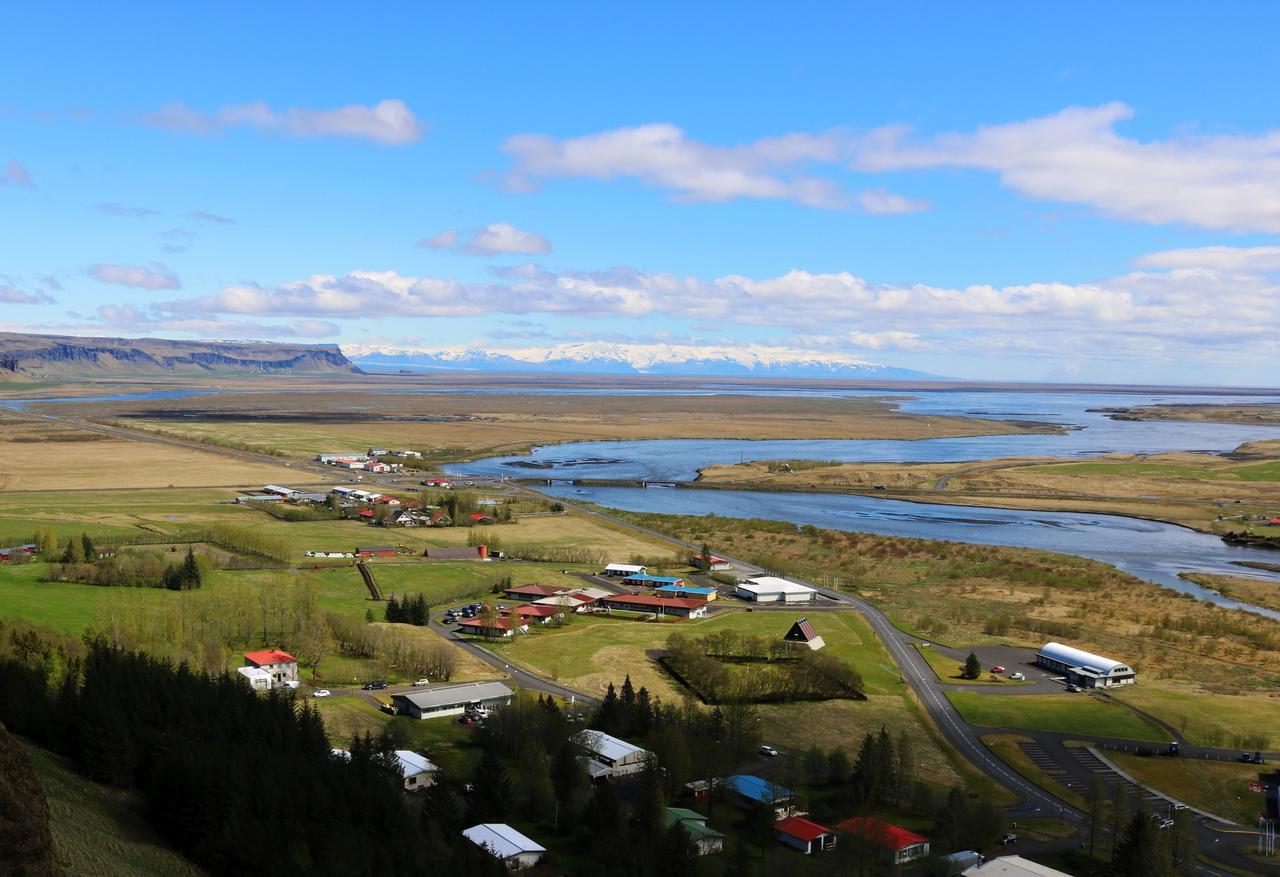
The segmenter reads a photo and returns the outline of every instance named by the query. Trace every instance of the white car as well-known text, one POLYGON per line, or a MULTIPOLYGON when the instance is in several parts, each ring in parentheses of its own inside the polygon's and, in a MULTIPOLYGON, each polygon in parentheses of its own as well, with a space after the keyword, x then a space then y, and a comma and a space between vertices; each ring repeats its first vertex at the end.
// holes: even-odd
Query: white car
POLYGON ((428 678, 422 678, 412 683, 412 686, 417 687, 421 687, 430 685, 428 678))
POLYGON ((777 749, 771 746, 763 745, 758 749, 758 753, 763 756, 770 757, 775 757, 779 755, 779 753, 777 749))
POLYGON ((1024 681, 1026 677, 1022 672, 1016 672, 1009 675, 1009 680, 1014 681, 1024 681))
POLYGON ((330 690, 326 689, 317 689, 311 693, 313 697, 318 698, 329 697, 331 694, 330 690))

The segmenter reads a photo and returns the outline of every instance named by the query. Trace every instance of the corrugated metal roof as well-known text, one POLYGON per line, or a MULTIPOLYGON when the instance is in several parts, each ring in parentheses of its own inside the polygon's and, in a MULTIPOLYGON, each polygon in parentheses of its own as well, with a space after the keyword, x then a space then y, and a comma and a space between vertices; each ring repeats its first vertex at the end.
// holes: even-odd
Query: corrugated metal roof
POLYGON ((744 797, 764 803, 769 803, 793 797, 794 793, 789 789, 753 775, 733 775, 724 780, 724 785, 744 797))
POLYGON ((631 755, 647 752, 642 748, 600 731, 588 730, 580 733, 576 738, 580 745, 597 755, 616 763, 631 755))
POLYGON ((503 698, 513 696, 513 691, 501 682, 482 682, 449 686, 425 691, 394 695, 394 698, 403 698, 420 709, 426 709, 466 704, 474 701, 503 698))
POLYGON ((746 583, 738 585, 738 588, 756 593, 813 593, 814 589, 782 578, 769 576, 751 577, 746 583))
POLYGON ((1039 654, 1074 667, 1084 667, 1097 670, 1104 674, 1108 674, 1119 668, 1128 668, 1124 663, 1055 642, 1049 642, 1041 649, 1039 654))
POLYGON ((395 750, 395 755, 399 763, 401 772, 406 778, 419 774, 438 770, 437 766, 421 755, 415 752, 407 750, 395 750))
POLYGON ((480 824, 463 830, 463 835, 474 843, 487 849, 496 857, 504 860, 523 853, 536 852, 545 852, 546 849, 507 824, 480 824))

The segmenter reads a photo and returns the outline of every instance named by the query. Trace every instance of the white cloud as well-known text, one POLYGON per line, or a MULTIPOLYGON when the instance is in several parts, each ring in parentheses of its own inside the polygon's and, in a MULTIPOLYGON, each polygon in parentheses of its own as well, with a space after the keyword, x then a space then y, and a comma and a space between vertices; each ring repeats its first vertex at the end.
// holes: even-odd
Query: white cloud
POLYGON ((238 221, 236 219, 201 210, 195 210, 186 214, 186 218, 196 221, 218 224, 234 224, 238 221))
POLYGON ((552 249, 549 240, 541 234, 520 229, 508 223, 500 222, 472 229, 464 241, 462 232, 454 229, 448 229, 419 242, 418 247, 436 250, 456 250, 470 254, 486 256, 505 254, 521 254, 532 255, 549 253, 552 249))
POLYGON ((44 292, 30 293, 9 285, 0 283, 0 303, 11 304, 52 304, 56 301, 44 292))
POLYGON ((658 123, 611 130, 563 140, 537 134, 519 134, 508 139, 501 148, 516 160, 507 180, 511 189, 528 190, 545 178, 581 177, 602 180, 634 178, 649 186, 671 190, 676 200, 717 202, 741 198, 782 199, 809 206, 832 209, 846 207, 849 199, 835 182, 792 172, 792 166, 808 162, 833 163, 848 155, 845 135, 834 131, 822 134, 795 133, 731 147, 714 146, 688 139, 684 131, 672 124, 658 123))
POLYGON ((103 213, 114 216, 136 218, 145 218, 158 215, 158 212, 149 208, 138 206, 128 206, 115 202, 107 202, 94 205, 95 209, 103 213))
POLYGON ((396 99, 387 99, 373 105, 350 105, 329 109, 314 109, 297 107, 275 110, 263 101, 225 106, 211 113, 202 112, 180 103, 167 106, 146 117, 144 121, 153 126, 186 133, 209 134, 236 127, 248 127, 260 132, 300 138, 329 137, 333 136, 365 139, 384 145, 402 145, 418 141, 422 136, 422 125, 405 103, 396 99))
POLYGON ((1133 261, 1136 267, 1151 268, 1205 268, 1225 271, 1266 272, 1280 270, 1280 246, 1262 246, 1243 248, 1223 246, 1204 247, 1170 250, 1145 255, 1133 261))
POLYGON ((151 268, 133 265, 100 264, 93 265, 89 270, 90 275, 103 282, 120 285, 153 290, 182 288, 179 279, 160 263, 153 263, 151 268))
POLYGON ((877 215, 910 214, 929 210, 931 205, 925 201, 910 199, 898 194, 882 190, 867 190, 860 193, 857 198, 859 204, 865 212, 877 215))
POLYGON ((1033 198, 1088 205, 1116 218, 1151 223, 1184 223, 1214 229, 1280 232, 1280 130, 1256 135, 1179 135, 1161 140, 1142 141, 1117 134, 1115 126, 1134 117, 1131 107, 1115 101, 1098 107, 1071 107, 1052 115, 980 128, 970 133, 948 133, 913 142, 904 126, 883 127, 859 139, 854 167, 864 173, 950 167, 996 171, 1004 185, 1033 198))
POLYGON ((7 185, 34 187, 29 171, 23 164, 16 160, 9 160, 0 169, 0 186, 7 185))
POLYGON ((219 339, 296 337, 301 338, 325 338, 338 336, 341 327, 329 321, 305 319, 282 323, 269 323, 201 317, 191 318, 168 318, 150 313, 131 305, 104 305, 97 308, 92 324, 66 328, 96 332, 109 331, 117 332, 184 333, 219 339))

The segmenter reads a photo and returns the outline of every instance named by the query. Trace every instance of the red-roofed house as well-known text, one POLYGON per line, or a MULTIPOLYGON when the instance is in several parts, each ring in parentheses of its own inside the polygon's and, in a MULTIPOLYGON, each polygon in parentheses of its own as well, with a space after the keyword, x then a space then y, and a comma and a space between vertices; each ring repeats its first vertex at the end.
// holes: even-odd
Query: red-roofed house
POLYGON ((836 842, 835 832, 830 829, 811 821, 798 816, 789 816, 774 825, 777 841, 807 854, 811 854, 833 849, 836 842))
POLYGON ((568 588, 536 584, 524 584, 507 588, 504 592, 504 596, 510 599, 521 600, 534 600, 556 595, 565 592, 568 588))
POLYGON ((260 669, 270 674, 273 685, 278 685, 284 682, 297 680, 297 660, 291 654, 275 649, 266 649, 244 654, 246 666, 260 669))
POLYGON ((644 612, 688 618, 703 617, 706 613, 707 601, 689 598, 671 598, 648 595, 619 594, 602 598, 598 604, 608 610, 614 609, 631 611, 644 612))
POLYGON ((927 857, 930 853, 930 841, 926 838, 899 826, 888 823, 872 817, 854 817, 837 825, 838 830, 847 834, 856 842, 869 843, 882 849, 886 862, 896 865, 902 864, 927 857))
POLYGON ((492 524, 493 522, 492 518, 488 515, 481 513, 470 513, 468 518, 472 524, 492 524))
MULTIPOLYGON (((550 605, 542 605, 525 604, 515 607, 515 611, 522 622, 545 624, 557 615, 564 614, 565 610, 561 607, 550 605)), ((513 610, 509 609, 500 610, 504 616, 509 616, 513 610)))
POLYGON ((528 627, 523 617, 517 625, 507 615, 490 621, 482 618, 475 618, 465 619, 459 622, 460 629, 465 633, 476 634, 488 637, 499 638, 511 637, 515 632, 528 633, 528 627))

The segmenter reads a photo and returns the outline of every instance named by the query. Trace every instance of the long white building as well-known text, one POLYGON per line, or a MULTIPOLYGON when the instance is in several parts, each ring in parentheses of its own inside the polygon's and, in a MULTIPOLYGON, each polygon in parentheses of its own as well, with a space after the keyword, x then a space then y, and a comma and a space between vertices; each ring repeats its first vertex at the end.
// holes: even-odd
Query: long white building
POLYGON ((814 589, 785 579, 771 576, 754 576, 737 585, 734 592, 735 596, 756 602, 769 602, 802 603, 813 602, 818 594, 814 589))
POLYGON ((1102 688, 1135 683, 1136 673, 1131 667, 1118 661, 1055 642, 1048 642, 1037 654, 1037 663, 1046 669, 1063 674, 1071 683, 1088 688, 1102 688))

